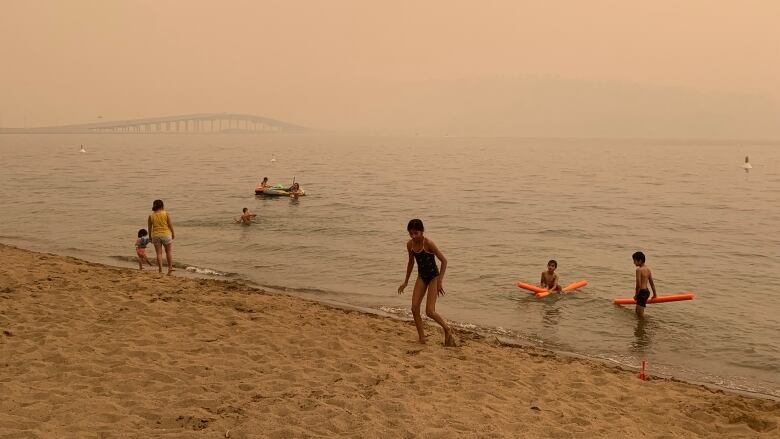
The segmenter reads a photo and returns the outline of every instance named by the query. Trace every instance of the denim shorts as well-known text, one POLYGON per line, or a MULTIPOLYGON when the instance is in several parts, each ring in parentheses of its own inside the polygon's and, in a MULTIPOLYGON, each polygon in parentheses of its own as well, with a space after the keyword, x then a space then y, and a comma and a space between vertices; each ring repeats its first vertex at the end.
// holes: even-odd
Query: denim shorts
POLYGON ((164 245, 171 244, 173 239, 169 236, 154 236, 156 237, 152 238, 152 243, 155 245, 164 245))

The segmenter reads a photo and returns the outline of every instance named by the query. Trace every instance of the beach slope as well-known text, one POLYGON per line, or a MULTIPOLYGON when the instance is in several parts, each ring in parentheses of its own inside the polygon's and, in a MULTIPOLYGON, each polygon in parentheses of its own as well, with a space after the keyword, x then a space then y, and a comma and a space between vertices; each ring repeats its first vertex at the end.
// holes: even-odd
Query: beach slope
POLYGON ((0 399, 0 438, 254 438, 351 437, 355 438, 650 437, 680 438, 701 437, 777 438, 780 434, 780 403, 722 392, 666 379, 638 380, 634 371, 624 371, 596 362, 562 356, 532 347, 507 347, 475 335, 459 334, 461 347, 441 348, 441 334, 431 326, 429 345, 418 345, 412 323, 336 308, 288 296, 269 294, 235 282, 162 276, 154 272, 111 267, 67 257, 31 252, 0 244, 0 399))

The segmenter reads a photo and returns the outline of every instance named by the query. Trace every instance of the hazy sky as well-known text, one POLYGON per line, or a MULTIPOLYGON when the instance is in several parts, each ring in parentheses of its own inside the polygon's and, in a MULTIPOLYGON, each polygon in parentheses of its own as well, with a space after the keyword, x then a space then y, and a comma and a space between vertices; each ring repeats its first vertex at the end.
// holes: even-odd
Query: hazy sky
POLYGON ((780 1, 614 0, 375 1, 367 0, 280 1, 0 0, 0 126, 33 126, 115 119, 202 112, 245 112, 327 129, 491 135, 667 135, 764 137, 780 134, 780 1))

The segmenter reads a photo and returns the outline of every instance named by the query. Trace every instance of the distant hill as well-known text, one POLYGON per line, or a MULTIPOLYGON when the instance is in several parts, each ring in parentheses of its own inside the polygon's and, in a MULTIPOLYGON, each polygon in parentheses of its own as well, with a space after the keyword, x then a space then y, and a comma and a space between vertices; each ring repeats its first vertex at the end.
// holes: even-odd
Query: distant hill
POLYGON ((668 87, 618 82, 573 80, 554 78, 482 78, 446 81, 440 80, 355 85, 347 97, 326 97, 329 111, 324 115, 315 115, 311 118, 324 126, 384 133, 490 136, 686 138, 780 138, 780 103, 768 96, 720 92, 707 92, 681 87, 668 87))

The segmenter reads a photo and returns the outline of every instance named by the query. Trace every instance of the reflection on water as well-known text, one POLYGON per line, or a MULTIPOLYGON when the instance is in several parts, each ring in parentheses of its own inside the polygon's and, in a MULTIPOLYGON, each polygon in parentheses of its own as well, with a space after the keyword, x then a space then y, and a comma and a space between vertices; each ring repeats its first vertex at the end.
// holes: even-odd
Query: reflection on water
POLYGON ((645 354, 649 349, 652 339, 652 327, 648 328, 651 324, 648 320, 648 318, 636 318, 636 325, 634 331, 634 338, 630 347, 631 351, 637 354, 645 354))
POLYGON ((561 317, 561 311, 559 307, 554 303, 545 304, 542 319, 544 325, 549 328, 557 325, 561 317))

